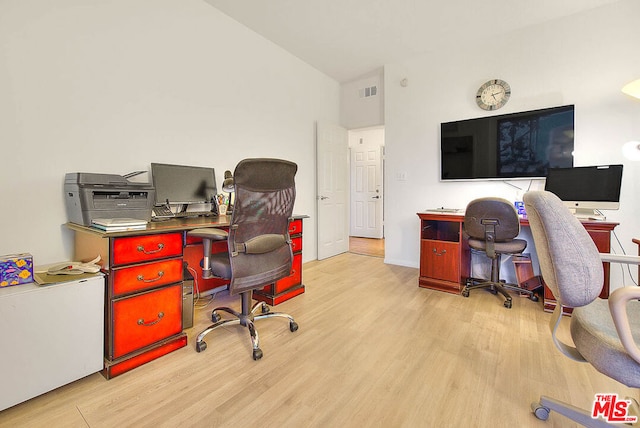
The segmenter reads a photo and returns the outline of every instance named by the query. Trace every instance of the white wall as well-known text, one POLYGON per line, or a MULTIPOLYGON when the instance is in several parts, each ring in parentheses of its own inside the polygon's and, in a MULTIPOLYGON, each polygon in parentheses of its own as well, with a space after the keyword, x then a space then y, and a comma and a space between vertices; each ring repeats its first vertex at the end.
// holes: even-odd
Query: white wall
POLYGON ((0 254, 32 252, 36 265, 71 258, 73 234, 63 226, 66 221, 62 188, 65 172, 97 172, 123 174, 136 170, 148 170, 151 162, 179 163, 215 167, 219 186, 225 169, 231 169, 244 157, 283 157, 298 163, 296 213, 311 215, 305 220, 304 261, 316 258, 314 121, 339 122, 340 84, 199 0, 26 0, 5 0, 0 3, 0 139, 2 146, 0 232, 0 254))
POLYGON ((354 129, 384 125, 384 69, 381 68, 351 81, 342 83, 341 88, 341 120, 340 125, 348 129, 354 129), (372 86, 377 86, 377 95, 364 98, 358 95, 361 89, 372 86))
MULTIPOLYGON (((415 213, 436 206, 463 207, 474 197, 496 195, 515 201, 517 190, 500 182, 439 182, 439 126, 441 122, 495 114, 480 110, 475 103, 476 90, 485 81, 495 77, 506 80, 512 87, 512 98, 499 114, 575 103, 576 148, 575 165, 624 163, 624 172, 620 211, 606 211, 609 220, 621 222, 616 232, 627 253, 636 255, 637 247, 631 243, 631 238, 640 236, 640 201, 639 197, 640 162, 627 161, 622 156, 621 147, 626 141, 640 138, 640 103, 623 95, 619 90, 625 83, 640 77, 640 57, 637 53, 640 30, 636 20, 640 13, 640 1, 626 0, 568 18, 512 33, 482 44, 472 42, 456 50, 450 48, 401 63, 386 65, 384 73, 385 83, 386 207, 394 207, 385 211, 386 262, 415 267, 419 265, 419 220, 415 213), (407 181, 396 180, 397 173, 406 173, 407 181), (407 88, 399 85, 403 78, 409 79, 407 88)), ((619 268, 614 268, 614 278, 620 275, 619 268)), ((541 181, 535 181, 532 188, 542 186, 541 181)), ((526 186, 529 181, 514 183, 526 186)), ((619 245, 612 243, 619 253, 619 245)))

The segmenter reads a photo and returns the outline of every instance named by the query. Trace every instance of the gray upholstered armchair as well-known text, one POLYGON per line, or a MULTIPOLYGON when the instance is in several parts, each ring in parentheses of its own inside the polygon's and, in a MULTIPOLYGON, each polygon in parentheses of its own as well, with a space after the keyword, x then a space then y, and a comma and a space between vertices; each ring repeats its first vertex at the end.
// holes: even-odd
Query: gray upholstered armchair
POLYGON ((276 159, 245 159, 236 166, 234 174, 235 190, 235 201, 229 232, 214 228, 195 229, 189 232, 190 236, 203 238, 203 277, 208 278, 213 276, 230 279, 229 291, 231 295, 241 295, 241 312, 225 307, 214 309, 211 316, 213 324, 197 336, 196 349, 199 353, 206 349, 205 335, 224 325, 241 325, 248 328, 252 343, 254 360, 260 359, 263 354, 259 346, 259 338, 253 322, 261 318, 280 317, 288 319, 290 331, 295 332, 299 326, 289 314, 271 312, 266 303, 260 302, 251 307, 253 290, 265 286, 290 275, 293 257, 288 229, 291 218, 296 194, 294 180, 298 165, 288 161, 276 159), (228 253, 210 254, 212 241, 227 240, 228 253), (234 315, 232 319, 221 320, 218 310, 234 315))
MULTIPOLYGON (((557 305, 550 324, 553 339, 557 348, 567 356, 575 360, 589 363, 600 372, 630 387, 640 387, 640 350, 637 345, 640 341, 640 288, 635 286, 614 289, 607 300, 599 298, 604 279, 602 261, 640 264, 640 257, 599 254, 595 245, 585 229, 553 193, 542 191, 533 191, 525 194, 524 201, 538 256, 542 275, 557 301, 557 305), (570 331, 575 347, 563 343, 556 335, 562 316, 562 307, 573 307, 570 331)), ((532 404, 532 410, 539 419, 547 420, 550 411, 555 411, 585 426, 607 426, 604 420, 591 418, 592 413, 542 395, 540 401, 532 404)), ((633 403, 632 415, 639 416, 637 403, 633 403)))

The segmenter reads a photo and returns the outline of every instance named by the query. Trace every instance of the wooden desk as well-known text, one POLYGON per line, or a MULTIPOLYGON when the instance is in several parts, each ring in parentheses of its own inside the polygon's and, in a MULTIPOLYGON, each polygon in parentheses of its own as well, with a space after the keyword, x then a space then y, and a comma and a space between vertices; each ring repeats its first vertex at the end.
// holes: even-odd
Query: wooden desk
MULTIPOLYGON (((447 213, 423 212, 417 214, 420 219, 420 267, 419 286, 454 293, 459 294, 464 286, 465 280, 470 274, 470 249, 468 245, 468 240, 463 233, 464 213, 447 213)), ((611 232, 619 223, 596 221, 582 221, 583 225, 596 244, 599 252, 606 253, 610 252, 610 238, 611 232)), ((553 310, 555 306, 555 300, 549 289, 545 285, 544 294, 544 310, 553 310)), ((604 284, 600 297, 607 298, 609 294, 609 263, 603 263, 605 273, 604 284)), ((528 219, 521 219, 520 224, 524 227, 529 227, 528 219)))
MULTIPOLYGON (((105 308, 105 363, 103 374, 109 379, 186 345, 188 340, 182 326, 183 282, 183 271, 188 268, 195 280, 200 295, 208 291, 228 284, 228 280, 218 278, 202 279, 201 263, 203 252, 201 239, 188 236, 187 231, 203 227, 216 227, 227 228, 230 224, 231 216, 212 216, 174 219, 149 223, 145 230, 114 232, 104 232, 94 228, 71 223, 66 226, 75 231, 74 260, 86 261, 101 255, 103 270, 107 277, 105 308)), ((302 218, 307 216, 295 216, 289 227, 294 255, 294 260, 291 275, 254 293, 255 298, 273 305, 303 293, 302 274, 302 218)), ((212 252, 227 252, 227 244, 223 241, 212 244, 212 252)))

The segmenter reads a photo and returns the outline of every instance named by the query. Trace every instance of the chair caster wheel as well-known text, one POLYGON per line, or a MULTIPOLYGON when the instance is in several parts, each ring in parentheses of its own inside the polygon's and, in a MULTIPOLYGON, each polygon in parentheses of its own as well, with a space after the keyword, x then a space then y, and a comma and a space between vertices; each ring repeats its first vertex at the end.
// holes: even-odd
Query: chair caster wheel
POLYGON ((260 348, 258 348, 253 350, 253 360, 258 360, 262 358, 263 354, 263 353, 260 348))
POLYGON ((196 345, 196 350, 198 353, 203 351, 206 350, 207 346, 206 342, 197 342, 196 345))
POLYGON ((512 302, 511 300, 508 300, 504 301, 504 306, 507 308, 511 308, 512 306, 512 302))
POLYGON ((540 403, 535 402, 530 405, 535 416, 540 420, 546 421, 549 417, 550 409, 540 404, 540 403))
POLYGON ((270 308, 267 304, 263 304, 261 310, 262 314, 266 314, 270 312, 270 308))
POLYGON ((530 300, 534 301, 535 302, 539 301, 539 300, 538 296, 534 295, 531 295, 530 300))
POLYGON ((297 331, 299 327, 297 323, 295 322, 290 322, 289 327, 291 332, 293 332, 297 331))
POLYGON ((212 322, 216 323, 217 322, 221 320, 221 316, 216 312, 214 312, 216 311, 212 312, 211 317, 212 322))
POLYGON ((463 289, 461 293, 462 296, 465 297, 469 297, 469 290, 463 289))

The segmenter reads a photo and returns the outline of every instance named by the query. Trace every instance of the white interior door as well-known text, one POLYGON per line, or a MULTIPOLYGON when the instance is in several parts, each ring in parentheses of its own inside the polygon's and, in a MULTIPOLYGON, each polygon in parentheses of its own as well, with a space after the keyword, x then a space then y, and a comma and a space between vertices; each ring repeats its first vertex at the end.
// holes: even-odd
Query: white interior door
POLYGON ((348 141, 346 129, 333 124, 318 123, 316 129, 317 159, 317 217, 318 221, 317 250, 318 261, 348 251, 349 247, 349 207, 348 203, 349 195, 349 176, 348 141))
MULTIPOLYGON (((382 169, 383 146, 379 143, 380 135, 372 135, 370 130, 363 132, 349 132, 351 152, 351 207, 350 232, 351 236, 379 239, 383 238, 383 186, 382 169)), ((378 130, 381 134, 384 130, 378 130)))

